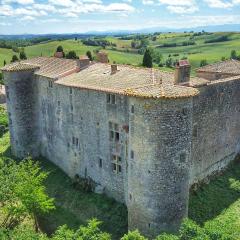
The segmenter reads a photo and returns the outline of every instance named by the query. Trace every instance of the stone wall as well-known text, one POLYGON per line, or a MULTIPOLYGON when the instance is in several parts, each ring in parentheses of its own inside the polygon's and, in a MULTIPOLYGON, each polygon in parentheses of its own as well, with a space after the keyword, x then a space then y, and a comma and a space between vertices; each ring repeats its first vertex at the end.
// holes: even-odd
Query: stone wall
POLYGON ((240 90, 240 77, 236 77, 231 80, 225 80, 215 81, 210 85, 199 88, 200 94, 193 99, 193 126, 192 149, 191 184, 195 183, 220 170, 226 166, 239 153, 240 147, 240 100, 239 96, 240 90))
POLYGON ((202 78, 212 81, 220 79, 222 79, 234 76, 234 74, 223 73, 219 72, 220 73, 214 72, 205 72, 197 71, 197 72, 196 76, 200 78, 202 78))
POLYGON ((37 93, 35 88, 33 71, 23 71, 19 72, 4 72, 5 89, 6 93, 6 98, 8 110, 9 124, 10 130, 12 151, 15 156, 23 158, 29 155, 36 156, 38 155, 38 142, 36 118, 37 117, 36 112, 36 99, 37 93))
POLYGON ((128 123, 128 107, 127 98, 123 96, 116 96, 116 104, 107 104, 107 94, 101 92, 77 89, 54 84, 49 88, 49 83, 50 79, 39 77, 38 81, 39 97, 38 101, 40 112, 38 125, 40 126, 41 150, 41 154, 51 160, 66 172, 69 176, 73 177, 77 174, 82 177, 89 177, 102 187, 105 193, 121 202, 125 202, 125 193, 127 186, 125 167, 127 154, 128 134, 124 128, 128 123), (110 133, 109 124, 118 125, 119 141, 110 141, 110 133), (121 172, 114 172, 112 155, 121 157, 121 172))
POLYGON ((130 102, 130 106, 134 107, 134 112, 130 117, 130 153, 128 167, 129 196, 128 197, 128 223, 130 229, 138 229, 147 236, 155 236, 163 231, 176 231, 178 228, 183 218, 187 216, 188 208, 189 172, 189 163, 191 158, 192 110, 192 99, 160 100, 152 100, 131 98, 130 102))

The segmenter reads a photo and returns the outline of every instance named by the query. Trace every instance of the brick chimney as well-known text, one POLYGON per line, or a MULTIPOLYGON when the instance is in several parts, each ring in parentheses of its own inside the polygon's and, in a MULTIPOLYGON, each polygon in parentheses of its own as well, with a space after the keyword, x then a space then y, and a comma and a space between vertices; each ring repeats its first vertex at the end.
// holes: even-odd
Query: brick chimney
POLYGON ((87 56, 83 55, 81 57, 80 55, 78 62, 79 60, 79 65, 80 69, 87 68, 85 67, 89 66, 90 62, 90 60, 87 56))
POLYGON ((103 63, 108 63, 109 62, 108 57, 108 53, 101 51, 100 50, 97 54, 97 61, 103 63))
POLYGON ((117 73, 118 69, 117 64, 112 64, 111 67, 111 74, 113 74, 117 73))
POLYGON ((59 58, 63 58, 63 52, 55 52, 54 57, 59 58))
POLYGON ((188 60, 180 60, 176 65, 175 71, 175 75, 174 84, 182 84, 187 83, 191 80, 190 79, 191 66, 188 60))

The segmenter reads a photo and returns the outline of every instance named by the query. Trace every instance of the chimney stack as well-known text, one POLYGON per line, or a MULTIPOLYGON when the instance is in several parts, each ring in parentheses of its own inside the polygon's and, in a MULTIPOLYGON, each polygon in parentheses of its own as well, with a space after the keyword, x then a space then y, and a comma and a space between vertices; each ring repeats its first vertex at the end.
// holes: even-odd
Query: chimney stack
POLYGON ((80 69, 82 69, 88 67, 90 63, 90 60, 87 56, 83 55, 81 57, 80 55, 78 62, 79 60, 79 65, 80 69))
POLYGON ((108 54, 106 52, 100 51, 97 53, 97 61, 103 63, 108 63, 109 62, 108 58, 108 54))
POLYGON ((112 64, 111 67, 111 74, 113 74, 117 73, 118 69, 117 64, 112 64))
POLYGON ((180 60, 176 65, 175 71, 175 75, 174 84, 182 84, 187 83, 191 80, 190 79, 191 66, 188 60, 180 60))
POLYGON ((54 57, 59 58, 63 58, 63 52, 55 52, 54 57))

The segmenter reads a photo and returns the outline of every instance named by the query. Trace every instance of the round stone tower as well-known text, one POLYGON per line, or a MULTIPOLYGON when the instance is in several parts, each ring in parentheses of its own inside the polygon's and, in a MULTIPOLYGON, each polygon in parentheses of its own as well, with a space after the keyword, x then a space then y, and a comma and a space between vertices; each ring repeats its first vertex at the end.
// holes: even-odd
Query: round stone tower
POLYGON ((34 72, 38 67, 27 64, 16 63, 14 64, 8 65, 2 68, 6 90, 6 96, 7 106, 9 118, 9 123, 11 139, 11 145, 13 154, 17 157, 23 158, 29 155, 34 156, 38 156, 38 148, 36 143, 37 139, 37 129, 35 125, 36 111, 36 102, 37 98, 35 89, 34 78, 34 72))
POLYGON ((189 183, 189 170, 191 150, 192 116, 192 98, 153 100, 155 99, 144 99, 130 98, 130 108, 134 108, 134 113, 130 114, 130 132, 128 172, 128 198, 127 202, 128 210, 128 222, 130 230, 138 229, 147 236, 154 237, 163 232, 175 232, 179 227, 183 218, 187 217, 188 209, 189 183))

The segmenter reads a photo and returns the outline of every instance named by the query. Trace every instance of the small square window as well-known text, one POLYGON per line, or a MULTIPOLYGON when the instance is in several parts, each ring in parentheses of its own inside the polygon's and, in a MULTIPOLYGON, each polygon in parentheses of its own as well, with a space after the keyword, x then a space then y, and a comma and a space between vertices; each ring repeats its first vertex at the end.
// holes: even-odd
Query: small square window
POLYGON ((102 160, 103 159, 99 158, 99 167, 102 168, 102 160))
POLYGON ((132 105, 131 108, 131 113, 134 113, 134 105, 132 105))
POLYGON ((186 153, 181 153, 180 156, 180 162, 183 163, 186 161, 186 153))
POLYGON ((134 151, 131 150, 131 159, 134 159, 134 151))
POLYGON ((118 165, 118 172, 121 172, 122 170, 121 165, 118 165))
POLYGON ((73 90, 72 92, 72 88, 70 88, 69 92, 70 90, 70 94, 72 94, 73 90))
POLYGON ((120 138, 120 135, 117 131, 115 134, 115 141, 118 142, 119 142, 120 138))
POLYGON ((76 138, 76 145, 77 147, 79 143, 79 139, 77 138, 76 138))
POLYGON ((107 103, 111 103, 111 95, 109 94, 107 94, 107 103))
POLYGON ((75 145, 75 137, 72 137, 72 144, 75 145))
POLYGON ((114 162, 112 165, 112 168, 114 172, 117 171, 117 166, 114 162))
POLYGON ((116 104, 116 96, 115 95, 111 95, 111 104, 116 104))

